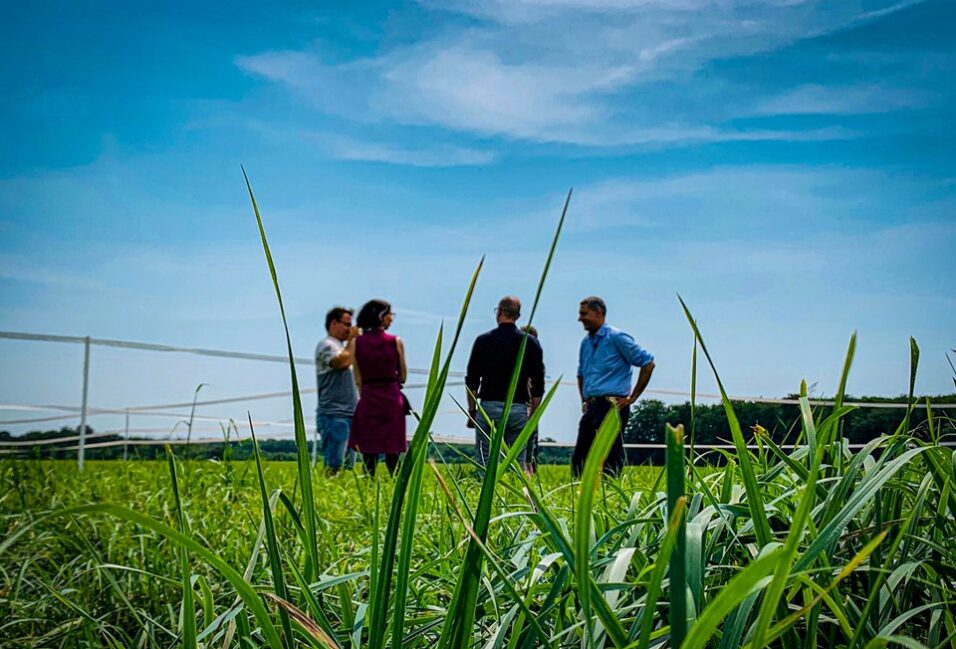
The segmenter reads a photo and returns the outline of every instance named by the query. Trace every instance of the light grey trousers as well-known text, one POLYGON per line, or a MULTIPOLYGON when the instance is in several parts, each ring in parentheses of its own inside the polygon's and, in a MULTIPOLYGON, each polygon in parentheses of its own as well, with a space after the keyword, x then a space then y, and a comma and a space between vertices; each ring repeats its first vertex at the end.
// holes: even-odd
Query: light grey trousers
MULTIPOLYGON (((511 447, 528 421, 528 409, 526 404, 512 404, 504 432, 504 442, 511 447)), ((488 459, 491 429, 480 412, 475 418, 477 422, 476 433, 476 454, 478 462, 483 466, 487 465, 488 459)), ((499 426, 504 410, 504 402, 496 401, 482 401, 481 406, 495 426, 499 426)), ((526 456, 529 449, 524 448, 516 459, 523 464, 532 459, 526 456)))

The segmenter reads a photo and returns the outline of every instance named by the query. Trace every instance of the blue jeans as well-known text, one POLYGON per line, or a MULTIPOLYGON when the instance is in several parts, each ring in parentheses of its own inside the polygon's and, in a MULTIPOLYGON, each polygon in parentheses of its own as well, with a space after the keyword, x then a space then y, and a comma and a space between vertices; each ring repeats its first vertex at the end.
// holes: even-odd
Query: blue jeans
MULTIPOLYGON (((514 443, 523 428, 528 421, 528 409, 526 404, 512 404, 504 431, 504 442, 510 446, 514 443)), ((490 443, 490 436, 491 432, 483 416, 480 412, 475 418, 477 422, 476 433, 476 453, 479 463, 483 466, 487 465, 490 443)), ((504 410, 504 403, 499 401, 483 401, 480 405, 496 427, 500 423, 504 410)), ((516 459, 522 465, 528 460, 526 456, 527 449, 523 449, 516 459)))
POLYGON ((333 416, 317 414, 316 419, 317 428, 321 437, 324 460, 327 469, 339 470, 345 462, 347 468, 351 468, 354 462, 354 451, 347 451, 347 445, 352 421, 351 417, 333 416))

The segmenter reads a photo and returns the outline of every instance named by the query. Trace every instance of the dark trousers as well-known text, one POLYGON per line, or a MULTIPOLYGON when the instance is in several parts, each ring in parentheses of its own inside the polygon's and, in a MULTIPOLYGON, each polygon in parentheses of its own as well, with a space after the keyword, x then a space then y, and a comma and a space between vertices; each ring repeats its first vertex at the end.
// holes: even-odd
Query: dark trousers
MULTIPOLYGON (((363 459, 367 472, 371 477, 375 477, 375 471, 378 461, 379 453, 363 453, 363 459)), ((396 469, 399 461, 399 454, 385 454, 385 462, 390 474, 394 475, 396 469)))
MULTIPOLYGON (((579 425, 577 441, 572 456, 572 475, 576 478, 580 476, 593 443, 597 432, 606 416, 613 406, 606 398, 596 398, 589 402, 587 410, 583 413, 579 425)), ((608 474, 619 475, 625 464, 625 452, 623 444, 623 433, 629 417, 629 406, 618 409, 621 424, 619 432, 608 454, 603 466, 603 471, 608 474)))

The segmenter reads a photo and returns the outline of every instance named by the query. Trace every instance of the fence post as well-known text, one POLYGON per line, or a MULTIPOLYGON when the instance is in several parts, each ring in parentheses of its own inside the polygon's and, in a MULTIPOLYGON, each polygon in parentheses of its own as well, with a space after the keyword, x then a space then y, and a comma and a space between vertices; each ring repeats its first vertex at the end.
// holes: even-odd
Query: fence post
POLYGON ((125 408, 125 421, 124 436, 123 455, 123 459, 125 462, 128 458, 128 444, 125 442, 128 440, 129 428, 129 408, 125 408))
POLYGON ((81 472, 84 467, 85 451, 88 388, 90 353, 90 336, 84 338, 84 353, 83 380, 80 427, 79 434, 78 457, 78 467, 81 472))

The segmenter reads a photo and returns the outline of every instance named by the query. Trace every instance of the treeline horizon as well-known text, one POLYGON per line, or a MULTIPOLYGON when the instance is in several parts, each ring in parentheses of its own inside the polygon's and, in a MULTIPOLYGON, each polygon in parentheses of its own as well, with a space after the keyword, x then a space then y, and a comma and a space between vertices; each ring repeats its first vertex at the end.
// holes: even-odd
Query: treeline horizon
MULTIPOLYGON (((693 419, 690 402, 668 404, 656 399, 643 399, 633 406, 624 435, 625 444, 662 443, 666 423, 683 423, 693 444, 702 446, 728 443, 731 436, 722 404, 695 404, 693 419)), ((753 441, 758 425, 776 444, 788 444, 797 441, 799 414, 797 405, 736 401, 734 409, 748 439, 753 441)), ((895 433, 907 412, 902 408, 858 408, 844 417, 842 423, 843 437, 851 444, 862 444, 882 435, 895 433)), ((253 454, 249 440, 185 445, 182 439, 176 439, 174 446, 179 457, 225 461, 248 459, 253 454)), ((956 393, 917 397, 908 427, 916 436, 928 439, 926 399, 939 403, 956 403, 956 393)), ((430 456, 437 460, 452 463, 465 463, 474 458, 474 445, 439 443, 430 447, 430 456)), ((37 441, 76 436, 79 427, 63 427, 58 430, 32 431, 19 435, 0 430, 0 441, 37 441)), ((294 460, 296 456, 295 440, 261 439, 259 443, 264 458, 279 461, 294 460)), ((51 445, 34 447, 10 457, 46 459, 70 459, 76 457, 76 450, 62 450, 51 445)), ((539 464, 569 464, 572 449, 568 447, 539 446, 538 459, 539 464)), ((663 449, 627 449, 629 464, 662 464, 664 457, 663 449)), ((956 434, 955 412, 933 408, 936 435, 956 434)), ((125 447, 128 459, 161 459, 165 457, 162 445, 151 446, 131 444, 125 447)), ((102 448, 86 448, 86 458, 92 460, 123 459, 124 444, 102 448)), ((906 395, 898 397, 846 397, 845 402, 890 403, 907 403, 906 395)), ((90 440, 90 444, 124 441, 122 435, 107 435, 90 440)), ((539 433, 541 442, 555 442, 543 428, 539 433)), ((720 453, 711 452, 709 456, 714 463, 720 463, 720 453)), ((140 436, 126 438, 130 441, 154 439, 140 436)), ((829 406, 817 406, 815 410, 829 410, 829 406)), ((87 435, 96 431, 87 425, 87 435)))

